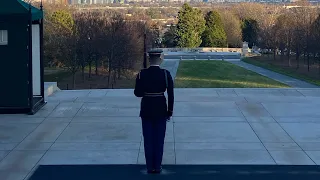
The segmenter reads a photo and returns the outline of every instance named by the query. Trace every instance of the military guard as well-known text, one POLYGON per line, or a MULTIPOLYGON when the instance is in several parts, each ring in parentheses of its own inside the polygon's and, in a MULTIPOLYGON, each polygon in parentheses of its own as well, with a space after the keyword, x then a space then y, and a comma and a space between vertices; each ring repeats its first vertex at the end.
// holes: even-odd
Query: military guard
POLYGON ((163 59, 162 51, 156 50, 148 52, 149 56, 150 67, 146 69, 141 70, 136 79, 136 83, 134 91, 135 96, 142 97, 141 102, 140 116, 142 120, 142 126, 144 141, 145 156, 147 169, 148 173, 159 173, 162 171, 162 167, 161 167, 163 155, 164 142, 166 130, 166 124, 170 119, 173 113, 174 97, 174 86, 172 77, 169 71, 165 69, 159 67, 163 59), (168 97, 168 105, 165 95, 166 90, 168 97))

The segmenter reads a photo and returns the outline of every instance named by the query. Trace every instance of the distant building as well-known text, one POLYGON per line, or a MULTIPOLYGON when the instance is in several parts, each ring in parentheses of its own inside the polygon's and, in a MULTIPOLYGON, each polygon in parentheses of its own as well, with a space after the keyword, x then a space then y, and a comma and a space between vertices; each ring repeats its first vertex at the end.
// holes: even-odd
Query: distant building
POLYGON ((72 0, 33 0, 33 2, 41 2, 41 1, 45 3, 58 4, 70 4, 70 1, 72 0))
POLYGON ((110 3, 112 1, 113 3, 113 0, 70 0, 68 1, 72 1, 68 3, 71 4, 103 4, 110 3))
MULTIPOLYGON (((278 3, 295 2, 300 0, 124 0, 124 2, 152 2, 150 1, 157 2, 165 1, 174 2, 178 2, 182 3, 189 2, 197 2, 212 3, 210 2, 219 3, 234 3, 247 2, 266 3, 278 3)), ((58 4, 102 4, 107 4, 114 3, 115 0, 42 0, 42 1, 47 3, 58 4)), ((309 0, 309 2, 314 3, 319 3, 320 1, 320 0, 309 0)), ((41 0, 33 0, 36 2, 40 2, 41 0)))

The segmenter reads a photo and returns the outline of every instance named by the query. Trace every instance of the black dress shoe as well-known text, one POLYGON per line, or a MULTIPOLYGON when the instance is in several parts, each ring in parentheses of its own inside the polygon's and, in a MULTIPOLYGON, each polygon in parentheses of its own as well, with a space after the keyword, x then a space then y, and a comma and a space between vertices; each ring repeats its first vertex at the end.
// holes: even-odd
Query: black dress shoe
POLYGON ((154 174, 155 172, 155 170, 147 170, 147 173, 150 174, 154 174))
POLYGON ((160 174, 162 172, 162 168, 158 169, 160 170, 154 170, 155 175, 156 174, 160 174))

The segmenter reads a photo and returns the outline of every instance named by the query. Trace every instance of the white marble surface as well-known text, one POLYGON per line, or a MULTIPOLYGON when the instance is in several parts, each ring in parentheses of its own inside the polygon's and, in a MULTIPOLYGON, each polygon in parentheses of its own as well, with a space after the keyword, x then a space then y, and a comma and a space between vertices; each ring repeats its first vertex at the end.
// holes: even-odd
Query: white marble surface
MULTIPOLYGON (((164 164, 320 164, 320 119, 319 102, 320 90, 315 88, 305 89, 234 89, 175 89, 175 103, 174 116, 168 124, 164 157, 164 164)), ((22 180, 40 164, 144 164, 144 154, 141 124, 138 116, 140 99, 133 96, 133 89, 123 90, 97 90, 59 91, 47 98, 48 104, 34 116, 20 115, 0 115, 0 180, 22 180)))

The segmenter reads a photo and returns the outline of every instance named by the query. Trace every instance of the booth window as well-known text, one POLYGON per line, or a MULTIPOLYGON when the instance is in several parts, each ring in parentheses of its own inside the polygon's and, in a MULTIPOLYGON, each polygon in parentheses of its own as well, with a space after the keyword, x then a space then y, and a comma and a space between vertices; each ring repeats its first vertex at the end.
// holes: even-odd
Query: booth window
POLYGON ((6 30, 0 30, 0 45, 8 45, 8 31, 6 30))

